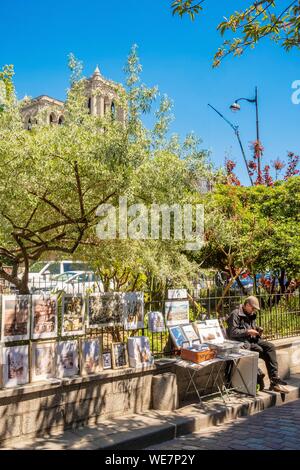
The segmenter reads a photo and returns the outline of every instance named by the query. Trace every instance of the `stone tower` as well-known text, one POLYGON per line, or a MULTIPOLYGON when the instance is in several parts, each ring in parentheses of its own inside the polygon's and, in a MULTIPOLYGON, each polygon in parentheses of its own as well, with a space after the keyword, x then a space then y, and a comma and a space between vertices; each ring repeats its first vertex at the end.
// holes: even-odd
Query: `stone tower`
MULTIPOLYGON (((118 88, 118 84, 110 80, 105 79, 101 74, 98 65, 92 76, 85 80, 87 102, 87 106, 91 115, 103 117, 109 112, 118 121, 125 123, 125 114, 124 110, 116 105, 117 92, 118 88)), ((25 128, 30 130, 33 124, 37 124, 38 119, 42 119, 47 124, 63 124, 64 120, 64 102, 45 95, 41 95, 25 103, 21 110, 25 128)))

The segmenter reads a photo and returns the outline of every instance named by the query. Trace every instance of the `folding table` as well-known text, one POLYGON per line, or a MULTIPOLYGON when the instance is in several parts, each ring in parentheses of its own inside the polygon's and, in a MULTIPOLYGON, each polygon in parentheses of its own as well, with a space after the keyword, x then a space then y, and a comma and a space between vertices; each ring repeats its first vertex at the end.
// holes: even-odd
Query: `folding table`
POLYGON ((176 359, 175 366, 186 370, 189 377, 188 385, 185 392, 184 399, 192 385, 201 404, 203 398, 219 394, 226 404, 225 396, 230 401, 229 393, 234 390, 243 393, 254 396, 256 395, 256 386, 258 362, 258 353, 252 351, 242 350, 238 353, 234 353, 226 357, 217 357, 208 361, 203 362, 199 364, 180 359, 176 359), (204 383, 204 386, 198 387, 195 380, 198 374, 200 376, 207 367, 211 367, 208 376, 204 383), (225 375, 224 366, 225 362, 229 366, 225 375))

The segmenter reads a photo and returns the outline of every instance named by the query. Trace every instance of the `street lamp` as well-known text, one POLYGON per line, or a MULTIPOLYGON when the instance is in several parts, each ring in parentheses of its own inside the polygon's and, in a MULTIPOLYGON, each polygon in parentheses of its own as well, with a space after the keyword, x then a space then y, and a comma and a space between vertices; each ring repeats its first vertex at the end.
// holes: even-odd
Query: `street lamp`
POLYGON ((237 138, 242 154, 251 184, 253 187, 253 183, 250 170, 248 164, 244 148, 241 141, 239 131, 239 126, 235 125, 230 121, 219 111, 213 106, 210 104, 207 105, 216 112, 232 129, 234 132, 237 138))
MULTIPOLYGON (((259 122, 258 101, 258 89, 259 88, 255 87, 255 97, 254 99, 242 98, 237 99, 230 107, 231 111, 236 112, 240 111, 241 110, 241 106, 239 104, 240 101, 246 101, 250 103, 254 103, 256 107, 256 135, 257 145, 259 146, 260 141, 259 134, 259 122)), ((258 162, 258 174, 260 178, 261 172, 261 151, 259 147, 257 158, 258 162)))

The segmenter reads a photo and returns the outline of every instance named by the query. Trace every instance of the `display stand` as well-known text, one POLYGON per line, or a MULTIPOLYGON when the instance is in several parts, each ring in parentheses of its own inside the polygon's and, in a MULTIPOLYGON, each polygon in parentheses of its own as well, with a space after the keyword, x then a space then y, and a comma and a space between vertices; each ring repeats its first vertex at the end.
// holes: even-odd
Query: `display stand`
POLYGON ((256 396, 256 385, 259 354, 251 351, 244 350, 239 353, 232 354, 225 358, 220 357, 198 364, 180 359, 176 359, 175 366, 183 369, 187 372, 189 379, 187 387, 185 391, 184 398, 186 397, 191 387, 193 387, 201 405, 203 399, 215 395, 220 395, 224 403, 230 400, 230 391, 237 391, 249 395, 256 396), (202 375, 205 368, 210 367, 208 377, 203 385, 199 387, 196 383, 196 377, 202 375), (229 367, 226 375, 224 372, 224 363, 227 363, 229 367))

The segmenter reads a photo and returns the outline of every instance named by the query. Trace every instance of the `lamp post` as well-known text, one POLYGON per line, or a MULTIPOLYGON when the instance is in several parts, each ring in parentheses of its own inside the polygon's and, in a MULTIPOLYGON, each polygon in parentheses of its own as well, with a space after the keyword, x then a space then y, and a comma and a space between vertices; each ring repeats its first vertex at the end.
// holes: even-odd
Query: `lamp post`
POLYGON ((241 141, 239 131, 239 126, 235 125, 232 123, 221 113, 214 107, 210 104, 207 105, 212 109, 229 125, 233 130, 237 138, 242 154, 246 167, 250 181, 250 182, 253 187, 253 183, 252 179, 247 160, 245 153, 244 148, 241 141))
POLYGON ((230 107, 230 108, 233 112, 237 112, 241 110, 241 106, 239 104, 240 101, 246 101, 250 103, 254 103, 256 108, 256 136, 258 148, 257 158, 258 168, 258 174, 260 178, 261 172, 261 156, 260 143, 259 122, 258 100, 258 89, 256 85, 255 90, 255 97, 254 99, 242 98, 237 99, 230 107))

